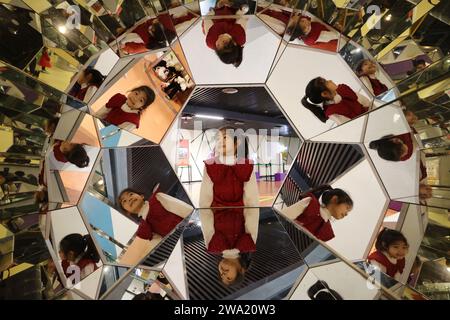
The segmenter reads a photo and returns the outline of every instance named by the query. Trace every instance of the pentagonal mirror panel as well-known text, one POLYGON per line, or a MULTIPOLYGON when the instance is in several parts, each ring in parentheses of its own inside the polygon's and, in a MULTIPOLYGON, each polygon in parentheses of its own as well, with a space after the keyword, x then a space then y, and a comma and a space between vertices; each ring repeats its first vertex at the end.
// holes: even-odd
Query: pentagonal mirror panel
MULTIPOLYGON (((114 84, 107 89, 91 106, 91 110, 94 116, 102 119, 103 126, 115 125, 156 143, 159 143, 175 117, 187 99, 194 84, 174 53, 170 51, 155 62, 152 55, 137 59, 129 70, 119 78, 114 78, 114 84)), ((104 137, 102 125, 100 129, 102 138, 104 137)))
POLYGON ((309 269, 307 273, 302 276, 298 285, 292 292, 289 298, 291 300, 372 300, 377 299, 381 293, 379 287, 374 286, 362 275, 359 272, 343 262, 336 262, 322 265, 309 269), (336 273, 341 276, 336 277, 336 273), (350 282, 353 285, 349 286, 350 282))
POLYGON ((308 139, 358 117, 368 111, 372 104, 365 87, 355 76, 349 67, 339 56, 289 45, 280 58, 267 82, 268 87, 302 136, 308 139), (292 71, 301 69, 301 76, 292 71), (325 89, 331 87, 331 92, 325 89), (326 72, 319 71, 326 70, 326 72))
MULTIPOLYGON (((408 204, 392 201, 384 217, 383 226, 374 242, 373 246, 367 259, 370 265, 364 264, 359 265, 362 269, 385 287, 395 286, 399 283, 410 287, 412 291, 417 290, 427 298, 432 299, 446 299, 440 290, 442 283, 447 281, 445 269, 446 265, 446 258, 445 251, 448 246, 447 236, 448 232, 447 214, 445 209, 408 204)), ((407 294, 413 298, 421 294, 407 294)), ((403 291, 399 290, 398 294, 404 297, 403 291)))
MULTIPOLYGON (((225 178, 216 178, 211 170, 216 170, 210 162, 217 158, 217 172, 227 170, 227 166, 221 167, 220 163, 230 165, 234 157, 238 159, 246 158, 247 164, 240 165, 239 161, 233 166, 229 166, 228 170, 244 168, 249 171, 247 178, 244 174, 240 180, 243 184, 243 202, 222 202, 222 206, 267 206, 271 205, 299 148, 301 141, 296 133, 276 103, 269 94, 264 87, 224 87, 220 88, 206 87, 197 89, 182 112, 179 122, 180 129, 178 136, 176 166, 179 177, 190 193, 194 203, 199 203, 199 207, 208 207, 212 204, 205 197, 210 197, 202 189, 217 185, 233 183, 225 178), (234 148, 232 143, 227 146, 229 150, 225 152, 223 141, 230 136, 235 138, 234 148)), ((216 191, 216 195, 220 198, 220 191, 216 191)), ((170 148, 164 150, 170 154, 170 148)))
POLYGON ((0 220, 0 249, 1 253, 0 262, 0 271, 2 274, 2 284, 0 287, 0 296, 2 300, 47 300, 52 299, 61 292, 63 288, 56 279, 54 272, 55 261, 55 257, 48 249, 40 227, 45 224, 45 215, 30 213, 24 213, 12 217, 5 215, 3 211, 0 220))
POLYGON ((421 158, 421 143, 420 139, 416 139, 415 129, 409 125, 400 108, 392 105, 390 105, 385 108, 375 111, 369 115, 365 138, 365 145, 372 160, 391 198, 402 198, 410 196, 415 196, 419 194, 420 185, 427 176, 425 162, 421 158), (395 172, 395 180, 393 175, 395 172))
POLYGON ((108 149, 104 149, 101 158, 94 171, 81 204, 82 210, 94 231, 108 260, 131 266, 136 265, 156 247, 166 240, 176 229, 177 225, 190 214, 193 208, 187 195, 160 147, 143 147, 108 149))
POLYGON ((97 132, 94 122, 94 118, 90 115, 68 107, 57 120, 57 124, 50 141, 40 175, 42 178, 42 186, 47 189, 49 202, 77 204, 98 155, 100 148, 97 132))
MULTIPOLYGON (((58 111, 62 104, 65 104, 75 108, 80 108, 85 107, 83 102, 66 95, 66 94, 38 80, 16 68, 4 63, 0 61, 1 91, 2 94, 6 94, 30 104, 41 106, 48 105, 58 111)), ((10 108, 13 105, 9 104, 10 108)))
POLYGON ((184 261, 187 273, 187 282, 189 298, 194 300, 203 299, 279 299, 285 296, 291 288, 295 280, 306 267, 294 245, 271 209, 247 208, 240 218, 221 212, 199 209, 199 217, 194 217, 193 223, 183 233, 183 243, 184 261), (276 282, 276 289, 272 286, 276 282))
POLYGON ((320 240, 325 241, 334 250, 348 259, 360 259, 364 257, 372 239, 378 231, 379 221, 388 200, 380 183, 368 160, 361 158, 361 153, 349 146, 343 145, 307 143, 300 151, 298 164, 294 165, 287 178, 280 194, 284 204, 277 200, 276 207, 284 216, 303 227, 320 240), (325 154, 333 147, 337 150, 341 150, 342 161, 328 163, 322 159, 336 159, 336 157, 320 158, 318 154, 325 154), (332 198, 339 203, 342 211, 330 209, 330 204, 323 203, 332 198), (349 232, 358 232, 359 242, 349 244, 350 239, 346 236, 349 232), (360 186, 366 186, 363 191, 360 186), (353 161, 350 156, 353 152, 353 161))
POLYGON ((71 288, 78 285, 82 281, 95 273, 94 278, 97 278, 99 269, 104 264, 101 260, 99 247, 94 237, 90 234, 82 216, 76 206, 62 209, 49 212, 50 225, 48 245, 54 253, 56 259, 55 264, 55 268, 58 273, 59 281, 67 288, 71 288))
POLYGON ((258 18, 254 16, 238 16, 237 19, 233 18, 217 19, 213 18, 205 18, 199 21, 180 38, 181 43, 194 78, 197 84, 222 84, 245 83, 262 83, 266 80, 270 67, 278 48, 280 41, 279 37, 268 31, 268 27, 258 18), (203 68, 206 64, 210 68, 203 68), (265 47, 263 52, 261 46, 265 47))

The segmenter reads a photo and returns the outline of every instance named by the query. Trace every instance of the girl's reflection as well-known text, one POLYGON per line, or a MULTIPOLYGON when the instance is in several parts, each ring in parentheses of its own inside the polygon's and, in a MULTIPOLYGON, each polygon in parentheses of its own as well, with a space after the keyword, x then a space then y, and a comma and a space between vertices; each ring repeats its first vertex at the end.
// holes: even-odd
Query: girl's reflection
POLYGON ((246 137, 236 132, 230 126, 220 129, 217 136, 216 157, 205 161, 205 168, 200 193, 200 208, 211 207, 217 209, 209 210, 200 210, 200 215, 207 251, 214 254, 222 254, 218 266, 219 277, 223 284, 230 285, 238 283, 243 280, 243 276, 248 268, 250 259, 249 253, 256 251, 256 241, 258 230, 259 211, 257 207, 259 199, 253 163, 248 158, 248 147, 246 137))
POLYGON ((203 20, 203 31, 206 36, 206 43, 208 47, 214 50, 221 61, 226 64, 231 64, 238 68, 242 62, 243 56, 243 49, 246 42, 246 29, 247 19, 243 18, 238 19, 207 19, 203 20))

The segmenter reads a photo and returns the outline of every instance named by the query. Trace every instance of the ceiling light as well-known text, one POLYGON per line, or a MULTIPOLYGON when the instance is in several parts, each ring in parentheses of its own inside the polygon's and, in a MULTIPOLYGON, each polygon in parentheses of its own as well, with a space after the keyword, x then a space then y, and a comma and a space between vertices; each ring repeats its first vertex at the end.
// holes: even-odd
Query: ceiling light
POLYGON ((388 14, 385 19, 386 21, 390 21, 392 17, 392 15, 390 14, 388 14))
POLYGON ((238 122, 234 122, 235 125, 243 125, 246 123, 242 122, 236 121, 238 122))
POLYGON ((224 120, 224 118, 220 116, 216 116, 206 115, 198 114, 194 116, 197 118, 211 119, 214 120, 224 120))
POLYGON ((58 30, 60 33, 65 34, 67 30, 68 29, 64 26, 60 26, 59 25, 58 30))
POLYGON ((239 91, 235 88, 226 88, 222 89, 222 92, 226 94, 234 94, 238 92, 239 91))

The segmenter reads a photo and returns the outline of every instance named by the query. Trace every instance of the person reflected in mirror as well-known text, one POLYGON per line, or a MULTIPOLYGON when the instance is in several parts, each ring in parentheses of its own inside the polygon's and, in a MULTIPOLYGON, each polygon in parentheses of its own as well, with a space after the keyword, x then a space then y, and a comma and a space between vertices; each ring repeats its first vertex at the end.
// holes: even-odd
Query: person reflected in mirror
POLYGON ((411 128, 411 129, 415 130, 414 125, 417 123, 418 119, 417 115, 411 111, 405 110, 404 111, 405 119, 407 120, 408 124, 411 128))
POLYGON ((145 109, 146 109, 155 101, 155 92, 149 87, 144 85, 135 88, 130 91, 127 96, 120 93, 118 93, 111 97, 109 101, 100 110, 96 112, 95 116, 101 119, 106 123, 114 125, 126 130, 134 130, 139 128, 141 116, 145 109))
POLYGON ((191 213, 193 209, 190 205, 176 198, 160 192, 159 183, 154 189, 152 194, 148 200, 146 200, 144 194, 131 188, 128 188, 121 191, 117 200, 118 206, 125 212, 130 215, 136 215, 140 220, 138 229, 136 235, 140 238, 146 240, 152 240, 154 234, 164 237, 173 231, 179 223, 191 213))
POLYGON ((276 32, 281 36, 283 36, 290 19, 291 12, 284 10, 281 8, 273 6, 266 8, 258 6, 258 16, 266 23, 276 32))
POLYGON ((245 273, 249 270, 251 263, 252 253, 241 253, 229 251, 223 254, 218 264, 218 277, 222 284, 226 286, 231 286, 236 287, 242 284, 245 279, 245 273))
POLYGON ((229 0, 218 0, 216 3, 215 7, 211 7, 207 15, 221 15, 225 16, 230 15, 228 16, 237 15, 244 15, 249 11, 249 7, 245 0, 242 4, 238 3, 243 1, 229 0))
POLYGON ((335 31, 330 29, 325 25, 320 22, 311 20, 311 17, 299 13, 295 13, 291 18, 286 29, 286 33, 289 37, 290 42, 297 40, 295 39, 301 40, 302 43, 308 46, 329 51, 336 51, 340 34, 335 31))
POLYGON ((176 38, 176 32, 170 16, 168 13, 159 15, 157 18, 150 19, 134 28, 121 42, 121 50, 128 54, 135 54, 161 48, 168 47, 172 40, 176 38))
POLYGON ((52 137, 57 127, 57 125, 60 119, 59 117, 52 117, 50 118, 45 120, 44 125, 44 131, 48 138, 52 137))
POLYGON ((38 64, 41 68, 41 70, 40 72, 44 73, 48 73, 47 68, 51 68, 52 66, 51 62, 50 53, 49 49, 47 47, 43 47, 41 54, 41 57, 38 63, 38 64))
POLYGON ((67 170, 71 168, 71 165, 74 165, 79 168, 85 168, 90 164, 90 159, 83 144, 73 143, 69 141, 55 140, 53 145, 50 148, 47 157, 48 165, 51 170, 67 170))
POLYGON ((388 87, 384 84, 376 77, 377 69, 377 64, 373 61, 369 59, 362 59, 356 68, 356 72, 358 76, 363 83, 369 90, 374 96, 378 96, 388 90, 388 87))
POLYGON ((348 86, 345 84, 336 85, 332 80, 327 80, 321 77, 318 77, 311 80, 306 87, 304 96, 301 101, 304 107, 311 111, 319 120, 325 123, 328 119, 339 125, 357 117, 368 111, 371 104, 370 100, 364 96, 354 91, 348 86))
POLYGON ((76 281, 73 270, 69 270, 69 266, 76 265, 80 271, 80 281, 98 269, 97 263, 100 261, 100 256, 90 235, 82 235, 77 233, 73 233, 65 236, 59 243, 59 255, 62 261, 61 263, 64 273, 67 278, 73 277, 73 281, 76 281))
POLYGON ((205 165, 200 191, 199 203, 201 208, 212 208, 212 210, 201 210, 202 230, 207 251, 213 254, 221 254, 222 258, 218 266, 222 281, 226 285, 234 284, 239 274, 244 274, 248 266, 240 264, 244 258, 243 254, 256 251, 256 241, 258 232, 259 214, 259 195, 253 163, 249 158, 249 148, 247 139, 243 131, 230 127, 223 127, 217 132, 216 139, 215 154, 213 158, 204 161, 205 165))
POLYGON ((378 235, 375 245, 376 250, 368 256, 368 262, 375 266, 382 272, 399 281, 405 267, 405 258, 409 249, 409 245, 405 236, 400 231, 384 228, 378 235))
POLYGON ((323 241, 329 241, 335 237, 330 220, 334 219, 339 220, 344 219, 353 208, 353 201, 349 194, 343 190, 338 188, 333 188, 327 185, 312 190, 303 195, 301 200, 281 210, 286 217, 294 221, 305 228, 317 238, 323 241))
POLYGON ((405 161, 409 159, 412 155, 414 150, 413 138, 410 132, 400 135, 388 135, 384 136, 380 139, 369 142, 369 148, 377 151, 379 157, 385 160, 390 161, 405 161))
POLYGON ((227 18, 223 19, 203 19, 203 32, 206 36, 206 44, 210 49, 214 50, 220 60, 225 64, 230 64, 237 68, 242 63, 244 46, 246 42, 246 32, 245 30, 248 19, 244 18, 234 19, 227 18))
POLYGON ((420 58, 419 58, 412 61, 413 67, 411 70, 407 72, 407 76, 412 75, 423 70, 427 67, 427 64, 425 60, 420 58))
POLYGON ((323 280, 319 280, 313 285, 309 288, 307 292, 308 296, 311 300, 343 300, 342 296, 337 292, 329 287, 327 283, 323 280))
POLYGON ((89 67, 81 72, 74 86, 70 89, 69 94, 78 99, 82 101, 87 103, 94 95, 103 82, 105 78, 98 70, 89 67))

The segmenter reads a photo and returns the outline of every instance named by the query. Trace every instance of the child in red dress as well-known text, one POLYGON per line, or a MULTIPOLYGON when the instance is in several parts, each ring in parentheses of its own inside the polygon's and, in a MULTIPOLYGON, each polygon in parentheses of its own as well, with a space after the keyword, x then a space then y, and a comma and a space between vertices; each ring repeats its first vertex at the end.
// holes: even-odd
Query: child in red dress
POLYGON ((175 28, 170 15, 166 13, 160 15, 156 18, 150 19, 134 28, 131 33, 127 35, 127 39, 135 38, 133 41, 130 40, 123 44, 121 49, 129 54, 136 54, 159 48, 167 47, 176 36, 175 28))
POLYGON ((55 141, 47 156, 48 165, 50 170, 70 170, 70 164, 72 164, 79 168, 86 168, 89 164, 90 160, 85 149, 82 144, 72 143, 68 141, 55 140, 55 141))
POLYGON ((110 124, 115 125, 123 129, 132 130, 139 128, 141 114, 146 108, 152 104, 155 99, 155 93, 149 86, 141 86, 131 90, 128 96, 119 93, 110 98, 107 104, 94 115, 110 124))
POLYGON ((232 128, 228 127, 218 131, 215 157, 205 161, 205 168, 200 193, 200 208, 213 208, 211 209, 201 209, 200 214, 205 241, 208 252, 215 254, 221 254, 222 258, 218 266, 221 280, 226 285, 231 285, 243 277, 247 267, 242 265, 242 254, 256 251, 256 242, 259 219, 259 198, 253 162, 248 159, 248 147, 245 136, 232 128))
POLYGON ((77 81, 73 87, 69 92, 69 94, 80 100, 84 102, 88 102, 94 95, 103 82, 105 77, 97 70, 92 68, 86 68, 80 75, 77 81))
MULTIPOLYGON (((206 43, 208 47, 214 50, 221 61, 226 64, 231 64, 238 68, 241 63, 243 58, 243 49, 246 42, 246 36, 245 27, 248 19, 242 18, 237 19, 229 18, 225 18, 223 19, 203 19, 203 31, 206 36, 206 43)), ((222 15, 230 13, 224 10, 229 7, 226 6, 222 9, 217 9, 216 15, 222 15)), ((242 15, 242 13, 236 12, 236 15, 242 15)), ((226 10, 232 10, 231 8, 226 10)))
POLYGON ((192 212, 193 208, 188 204, 182 201, 160 192, 158 186, 150 197, 146 202, 143 194, 130 188, 123 190, 118 197, 118 203, 121 208, 128 213, 138 215, 141 219, 136 235, 140 238, 146 240, 152 240, 154 233, 164 237, 174 230, 178 224, 192 212))
POLYGON ((305 228, 314 235, 314 236, 323 241, 329 241, 335 237, 330 221, 333 218, 339 220, 345 218, 352 209, 353 207, 353 201, 349 195, 343 190, 326 186, 327 187, 318 187, 323 191, 319 197, 312 192, 308 192, 303 199, 292 205, 281 210, 286 217, 294 221, 305 228))
POLYGON ((368 261, 373 265, 379 268, 384 273, 397 280, 399 279, 403 272, 405 265, 405 257, 408 252, 409 246, 408 241, 401 232, 385 228, 380 233, 375 244, 376 250, 367 257, 368 261))
POLYGON ((302 40, 305 45, 312 47, 326 50, 331 51, 336 51, 339 37, 339 33, 329 29, 328 27, 323 24, 319 22, 311 21, 311 17, 299 14, 295 14, 291 19, 288 25, 286 32, 290 37, 289 41, 292 41, 298 38, 298 39, 302 40))
MULTIPOLYGON (((97 264, 100 260, 100 257, 90 235, 73 234, 69 234, 60 241, 59 248, 60 248, 59 253, 63 270, 66 277, 69 278, 74 275, 74 271, 69 269, 70 266, 74 265, 78 267, 80 271, 80 280, 86 277, 97 269, 97 264)), ((78 279, 72 278, 72 282, 78 279)))
POLYGON ((369 59, 362 59, 356 68, 356 72, 360 79, 373 95, 377 96, 388 90, 387 86, 377 79, 376 74, 377 70, 377 66, 374 62, 369 59))
POLYGON ((357 93, 348 86, 344 84, 336 85, 333 81, 325 79, 321 77, 317 77, 309 82, 305 90, 305 96, 302 100, 303 106, 315 114, 317 118, 323 122, 325 122, 329 119, 339 125, 357 117, 368 111, 368 109, 371 103, 369 99, 364 96, 357 93))
POLYGON ((41 68, 42 72, 47 73, 48 73, 46 69, 47 68, 51 68, 52 66, 50 57, 49 52, 47 47, 43 47, 41 57, 38 63, 38 64, 41 68))

